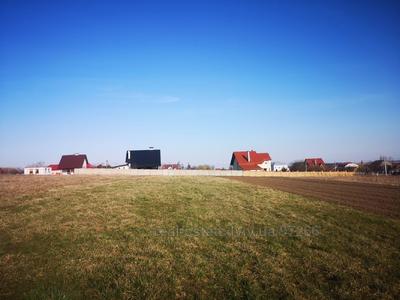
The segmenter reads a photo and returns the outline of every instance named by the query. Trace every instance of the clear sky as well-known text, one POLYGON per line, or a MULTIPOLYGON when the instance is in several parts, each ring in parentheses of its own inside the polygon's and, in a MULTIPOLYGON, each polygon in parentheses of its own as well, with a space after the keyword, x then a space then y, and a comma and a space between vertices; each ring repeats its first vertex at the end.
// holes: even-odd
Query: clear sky
POLYGON ((228 166, 232 151, 250 149, 269 152, 275 161, 286 162, 315 156, 322 157, 327 161, 371 160, 383 155, 400 159, 400 1, 158 1, 3 1, 0 6, 0 166, 20 166, 39 161, 57 164, 62 154, 87 153, 90 162, 123 163, 126 149, 161 148, 162 162, 203 163, 228 166))

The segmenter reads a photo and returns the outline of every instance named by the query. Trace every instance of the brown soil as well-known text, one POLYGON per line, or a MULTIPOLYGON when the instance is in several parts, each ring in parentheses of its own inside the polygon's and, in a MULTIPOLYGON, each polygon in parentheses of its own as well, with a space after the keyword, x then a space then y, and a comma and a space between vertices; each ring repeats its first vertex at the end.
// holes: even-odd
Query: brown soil
POLYGON ((362 210, 379 214, 395 218, 400 218, 400 186, 395 186, 387 185, 356 182, 350 182, 331 180, 326 180, 311 178, 263 177, 228 177, 232 179, 247 183, 260 185, 287 192, 301 195, 339 204, 345 205, 362 210))

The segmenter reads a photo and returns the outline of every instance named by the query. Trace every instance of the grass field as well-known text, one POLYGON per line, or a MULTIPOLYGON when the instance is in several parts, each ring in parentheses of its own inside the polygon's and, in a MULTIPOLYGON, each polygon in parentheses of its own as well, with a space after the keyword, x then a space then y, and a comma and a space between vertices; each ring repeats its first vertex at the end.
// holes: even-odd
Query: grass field
POLYGON ((51 299, 65 299, 218 298, 393 298, 400 296, 400 220, 390 218, 262 187, 223 178, 143 177, 88 177, 74 176, 66 177, 0 176, 0 298, 51 299))

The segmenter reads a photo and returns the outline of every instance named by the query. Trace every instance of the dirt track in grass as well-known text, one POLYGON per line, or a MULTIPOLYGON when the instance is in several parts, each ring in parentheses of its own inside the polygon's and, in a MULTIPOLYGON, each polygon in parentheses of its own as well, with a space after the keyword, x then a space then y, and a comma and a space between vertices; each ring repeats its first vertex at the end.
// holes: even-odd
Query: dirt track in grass
POLYGON ((327 180, 311 178, 296 178, 274 177, 229 177, 232 179, 247 183, 259 185, 291 193, 348 206, 362 210, 400 219, 400 187, 380 184, 376 184, 357 182, 348 182, 332 180, 327 180))

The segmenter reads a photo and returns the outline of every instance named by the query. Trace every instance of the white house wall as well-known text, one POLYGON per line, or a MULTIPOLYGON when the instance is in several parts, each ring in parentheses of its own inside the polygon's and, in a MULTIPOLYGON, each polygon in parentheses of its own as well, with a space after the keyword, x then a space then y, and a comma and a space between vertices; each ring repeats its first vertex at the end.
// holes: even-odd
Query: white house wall
POLYGON ((29 168, 24 168, 24 175, 51 175, 52 173, 52 172, 51 168, 47 167, 27 167, 29 168))
POLYGON ((269 172, 272 171, 272 163, 270 159, 269 161, 265 161, 261 164, 257 165, 264 170, 269 172))

